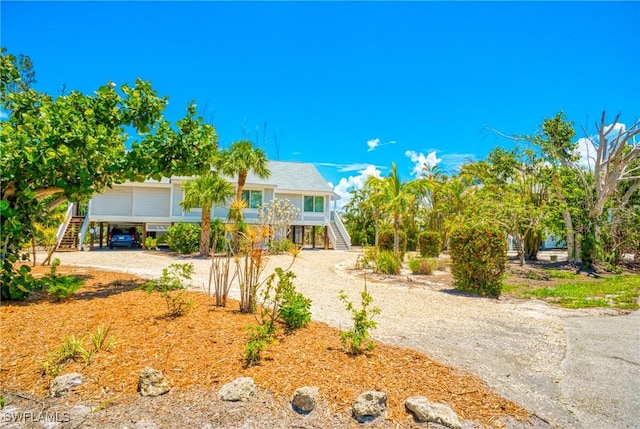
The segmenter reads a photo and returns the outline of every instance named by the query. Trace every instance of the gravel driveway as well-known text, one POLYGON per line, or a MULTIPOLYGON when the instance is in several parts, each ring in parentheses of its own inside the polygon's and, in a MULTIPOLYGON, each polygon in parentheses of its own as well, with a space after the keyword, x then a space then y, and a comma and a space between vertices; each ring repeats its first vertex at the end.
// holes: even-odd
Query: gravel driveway
MULTIPOLYGON (((368 280, 368 288, 376 306, 382 309, 374 336, 381 341, 418 350, 436 360, 481 377, 497 392, 531 410, 539 419, 542 426, 569 428, 640 428, 640 312, 615 317, 604 311, 574 311, 552 308, 540 301, 495 300, 464 295, 437 281, 438 276, 428 276, 429 281, 410 281, 368 280)), ((356 302, 365 282, 353 272, 358 252, 304 250, 291 268, 297 275, 295 283, 298 289, 313 301, 312 310, 314 319, 339 328, 347 328, 352 321, 338 298, 339 291, 343 290, 356 302)), ((57 253, 63 264, 86 266, 131 273, 146 277, 156 277, 172 262, 192 262, 196 269, 193 285, 197 289, 207 284, 210 261, 206 259, 173 257, 163 253, 131 250, 57 253)), ((289 266, 290 256, 270 257, 266 273, 278 266, 289 266)), ((238 299, 238 288, 232 288, 231 297, 238 299)))

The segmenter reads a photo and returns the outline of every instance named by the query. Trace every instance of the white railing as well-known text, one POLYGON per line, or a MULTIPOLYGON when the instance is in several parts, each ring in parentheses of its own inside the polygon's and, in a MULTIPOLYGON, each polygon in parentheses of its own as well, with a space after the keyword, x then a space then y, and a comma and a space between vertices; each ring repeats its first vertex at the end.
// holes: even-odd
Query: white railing
POLYGON ((336 248, 337 244, 337 239, 334 232, 330 224, 327 229, 327 230, 329 237, 329 241, 334 244, 334 249, 336 248))
POLYGON ((56 250, 61 242, 65 234, 67 228, 72 218, 75 207, 75 203, 69 203, 68 209, 67 209, 64 220, 59 226, 56 235, 56 250))
POLYGON ((79 235, 78 250, 83 250, 85 235, 86 237, 87 230, 90 223, 88 214, 88 212, 86 216, 85 216, 80 228, 79 235))
POLYGON ((351 245, 350 236, 347 231, 340 217, 338 212, 334 211, 331 212, 333 220, 336 224, 340 233, 342 236, 349 250, 350 248, 351 250, 351 245))

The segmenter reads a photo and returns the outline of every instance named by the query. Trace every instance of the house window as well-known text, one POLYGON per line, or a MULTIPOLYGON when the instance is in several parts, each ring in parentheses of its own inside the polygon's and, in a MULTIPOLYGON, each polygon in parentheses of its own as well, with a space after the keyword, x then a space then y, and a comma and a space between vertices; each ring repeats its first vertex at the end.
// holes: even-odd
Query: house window
POLYGON ((252 190, 242 190, 242 196, 243 200, 247 203, 248 208, 254 209, 258 209, 262 204, 262 191, 252 190))
POLYGON ((304 196, 304 212, 324 212, 324 196, 304 196))

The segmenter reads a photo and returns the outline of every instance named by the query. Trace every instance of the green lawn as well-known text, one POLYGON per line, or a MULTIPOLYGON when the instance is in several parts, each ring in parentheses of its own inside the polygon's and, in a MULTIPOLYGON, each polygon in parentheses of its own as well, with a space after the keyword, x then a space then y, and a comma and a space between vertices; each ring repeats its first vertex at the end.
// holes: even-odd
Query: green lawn
MULTIPOLYGON (((516 294, 525 298, 537 298, 569 308, 607 307, 623 309, 638 309, 638 298, 640 294, 640 275, 633 275, 619 276, 589 280, 572 280, 559 283, 554 286, 529 290, 519 290, 520 288, 511 286, 507 289, 513 288, 516 294)), ((575 274, 569 273, 573 276, 569 278, 576 278, 575 274)), ((552 276, 556 278, 566 278, 552 276)))

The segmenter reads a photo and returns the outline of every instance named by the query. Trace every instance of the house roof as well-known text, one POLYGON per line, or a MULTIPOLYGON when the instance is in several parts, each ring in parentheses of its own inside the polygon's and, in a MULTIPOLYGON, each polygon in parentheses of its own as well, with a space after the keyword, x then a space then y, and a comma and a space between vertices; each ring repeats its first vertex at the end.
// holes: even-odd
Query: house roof
POLYGON ((270 178, 265 179, 261 179, 251 172, 248 174, 245 186, 250 185, 273 186, 277 187, 278 191, 288 190, 295 191, 306 191, 315 192, 332 193, 333 189, 329 185, 313 164, 307 163, 276 161, 268 161, 268 167, 271 172, 270 178))

